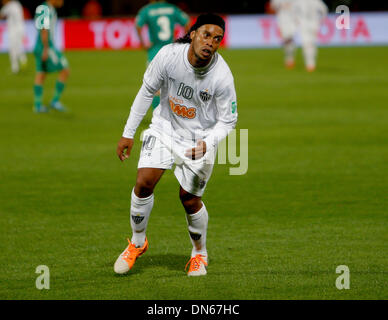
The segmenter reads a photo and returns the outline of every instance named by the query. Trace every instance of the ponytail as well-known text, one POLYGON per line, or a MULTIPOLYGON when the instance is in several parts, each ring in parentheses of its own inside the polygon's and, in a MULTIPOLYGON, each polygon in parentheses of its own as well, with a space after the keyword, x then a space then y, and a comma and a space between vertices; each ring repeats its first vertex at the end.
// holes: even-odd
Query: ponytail
POLYGON ((175 43, 180 43, 182 44, 187 43, 191 43, 192 39, 191 41, 190 34, 193 30, 192 29, 194 28, 191 28, 185 35, 175 40, 175 43))

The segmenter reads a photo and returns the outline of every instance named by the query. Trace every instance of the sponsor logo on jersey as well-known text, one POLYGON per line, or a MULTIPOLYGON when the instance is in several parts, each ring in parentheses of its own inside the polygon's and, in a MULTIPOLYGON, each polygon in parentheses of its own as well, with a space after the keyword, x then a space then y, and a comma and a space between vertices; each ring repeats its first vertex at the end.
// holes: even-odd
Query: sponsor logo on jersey
POLYGON ((189 108, 183 105, 178 104, 173 101, 170 99, 169 101, 172 112, 178 116, 182 117, 183 118, 192 119, 196 117, 196 108, 192 107, 189 108))
POLYGON ((208 89, 204 89, 206 90, 201 90, 200 93, 200 97, 202 101, 206 102, 210 100, 212 96, 208 91, 208 89))

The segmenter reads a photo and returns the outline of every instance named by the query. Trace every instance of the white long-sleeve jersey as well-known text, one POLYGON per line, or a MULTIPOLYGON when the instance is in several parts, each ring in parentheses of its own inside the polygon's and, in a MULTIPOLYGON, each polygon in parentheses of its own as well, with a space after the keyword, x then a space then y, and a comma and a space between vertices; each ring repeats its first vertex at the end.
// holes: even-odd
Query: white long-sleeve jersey
POLYGON ((1 9, 0 14, 5 17, 6 17, 7 23, 8 32, 11 34, 18 33, 24 33, 24 18, 23 9, 21 5, 18 1, 10 1, 4 5, 1 9))
POLYGON ((270 0, 271 7, 275 10, 277 23, 281 33, 283 40, 289 39, 294 37, 297 30, 298 24, 297 18, 295 10, 295 4, 297 0, 270 0))
POLYGON ((123 132, 123 137, 130 138, 134 137, 136 130, 147 111, 156 92, 160 89, 160 105, 154 110, 151 127, 163 134, 182 140, 192 140, 204 139, 208 147, 215 146, 235 127, 237 120, 237 102, 233 76, 227 64, 219 54, 215 53, 210 63, 205 68, 194 68, 188 60, 189 44, 182 44, 174 43, 165 46, 159 51, 148 67, 143 78, 143 83, 132 105, 129 117, 123 132))
POLYGON ((325 3, 321 0, 297 0, 295 3, 296 12, 302 28, 307 27, 307 28, 311 26, 315 27, 319 26, 322 21, 328 13, 328 9, 325 3))

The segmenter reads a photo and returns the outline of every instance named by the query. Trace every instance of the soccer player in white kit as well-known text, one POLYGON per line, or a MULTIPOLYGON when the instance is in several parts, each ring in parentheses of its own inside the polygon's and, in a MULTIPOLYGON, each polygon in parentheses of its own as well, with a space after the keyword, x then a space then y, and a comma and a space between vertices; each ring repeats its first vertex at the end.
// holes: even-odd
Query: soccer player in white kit
POLYGON ((208 262, 206 243, 208 213, 201 198, 212 172, 218 142, 225 138, 237 123, 236 95, 232 73, 223 58, 216 52, 224 36, 225 22, 220 16, 212 14, 204 14, 199 16, 196 22, 185 36, 174 43, 165 46, 159 51, 146 70, 142 85, 133 103, 130 114, 117 148, 117 153, 121 161, 129 157, 133 144, 135 132, 151 104, 154 93, 161 89, 160 107, 155 109, 150 127, 143 133, 143 143, 138 166, 136 184, 132 191, 130 212, 131 218, 132 237, 127 248, 120 255, 114 265, 114 272, 121 274, 128 272, 133 266, 137 258, 148 249, 148 241, 146 237, 146 229, 154 201, 153 190, 166 169, 171 169, 175 163, 174 173, 180 185, 180 199, 186 212, 188 229, 192 244, 191 258, 186 266, 189 265, 188 276, 205 275, 208 262))
POLYGON ((298 26, 298 21, 296 16, 294 4, 297 0, 271 0, 270 4, 273 9, 276 13, 276 17, 278 26, 281 34, 284 51, 284 61, 286 68, 292 69, 295 65, 295 51, 296 47, 295 45, 294 38, 296 34, 298 26))
POLYGON ((9 54, 11 65, 11 69, 13 73, 18 73, 20 70, 20 66, 24 67, 27 63, 27 59, 26 55, 24 51, 23 41, 25 29, 24 22, 24 18, 23 9, 19 1, 13 0, 2 0, 3 6, 0 12, 0 18, 4 18, 7 20, 7 24, 9 44, 9 54))
POLYGON ((311 72, 316 69, 317 51, 317 38, 319 29, 323 19, 324 19, 328 12, 328 8, 322 0, 297 0, 295 4, 295 8, 298 19, 300 26, 300 32, 305 65, 307 71, 311 72))

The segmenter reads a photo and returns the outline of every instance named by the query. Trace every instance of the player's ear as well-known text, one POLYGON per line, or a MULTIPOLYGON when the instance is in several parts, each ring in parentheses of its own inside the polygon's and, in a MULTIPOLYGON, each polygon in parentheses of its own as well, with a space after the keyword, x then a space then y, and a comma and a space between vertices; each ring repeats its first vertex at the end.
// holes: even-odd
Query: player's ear
POLYGON ((190 39, 193 40, 195 35, 195 31, 196 33, 195 29, 194 31, 191 31, 190 34, 190 39))

